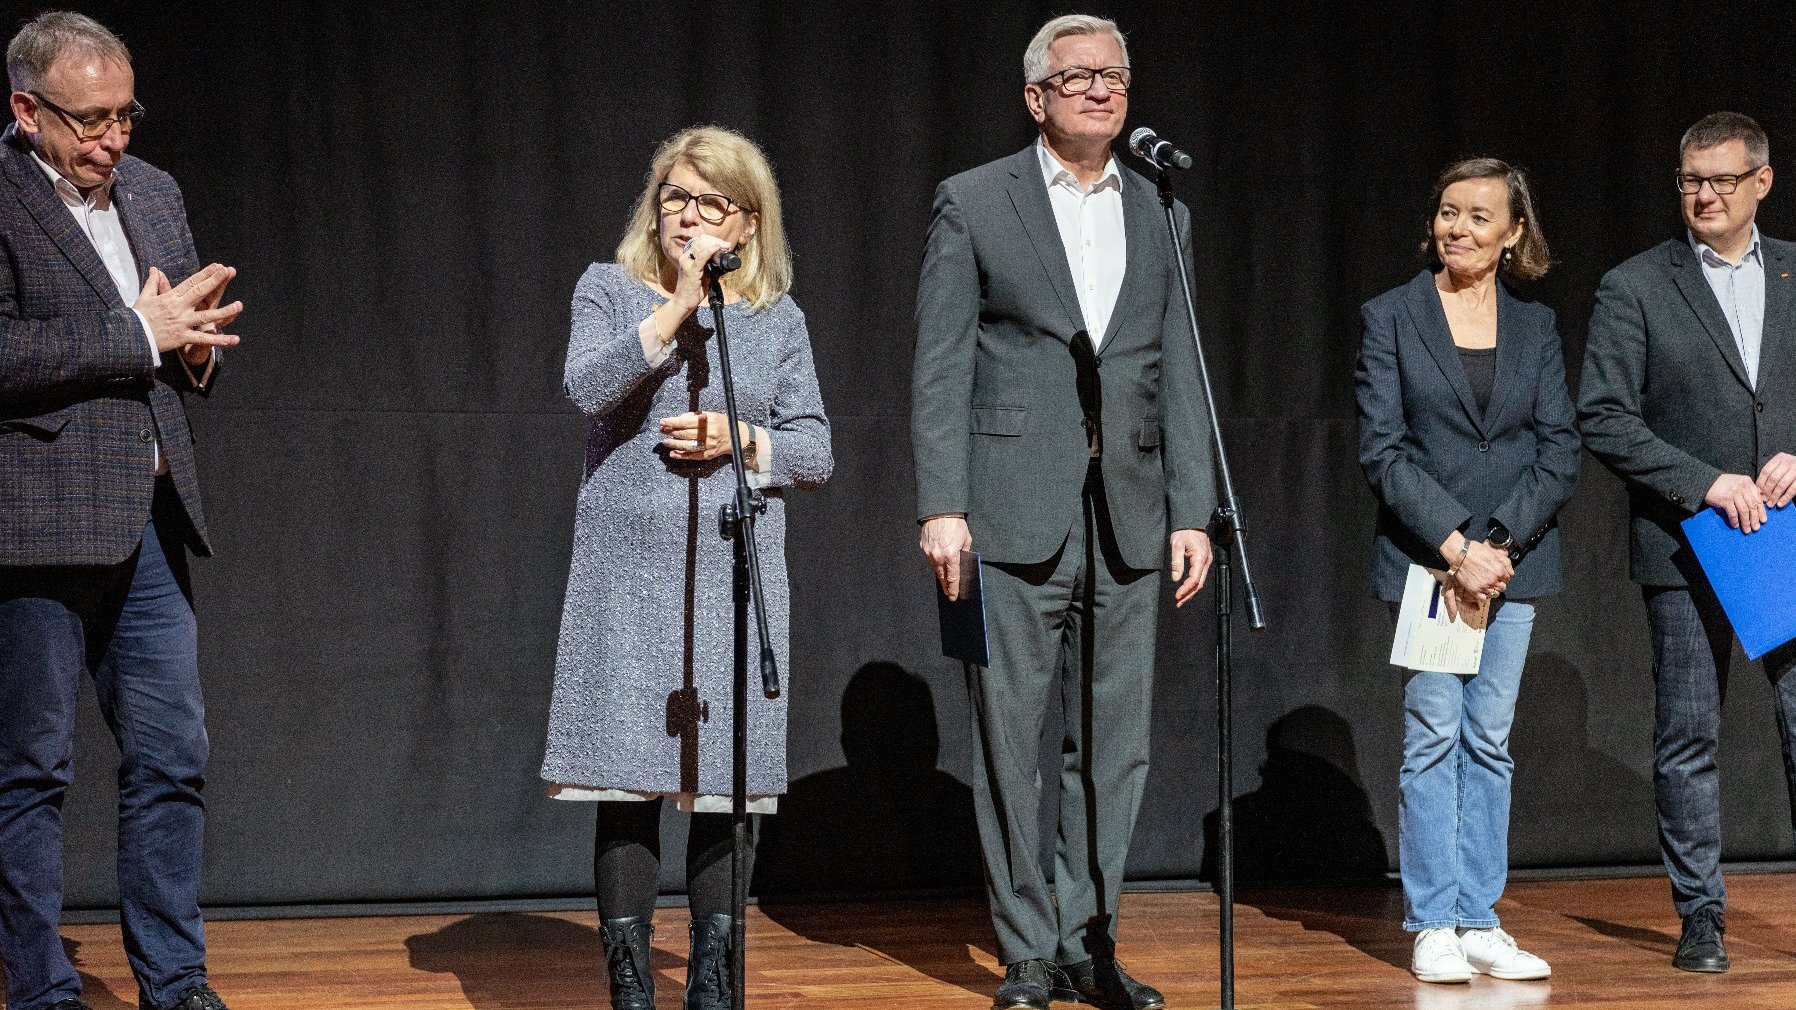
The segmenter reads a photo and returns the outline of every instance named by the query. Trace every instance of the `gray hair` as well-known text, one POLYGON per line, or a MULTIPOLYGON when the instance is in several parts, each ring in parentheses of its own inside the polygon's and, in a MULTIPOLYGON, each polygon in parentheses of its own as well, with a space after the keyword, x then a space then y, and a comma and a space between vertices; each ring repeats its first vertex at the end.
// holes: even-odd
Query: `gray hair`
POLYGON ((6 49, 6 67, 12 91, 34 91, 40 89, 49 71, 58 58, 67 53, 106 58, 130 65, 130 53, 118 37, 96 21, 84 15, 66 11, 47 11, 26 22, 6 49))
POLYGON ((1680 161, 1690 150, 1707 150, 1737 139, 1743 142, 1748 159, 1755 169, 1769 164, 1769 148, 1767 135, 1757 122, 1744 114, 1723 111, 1710 114, 1691 126, 1681 138, 1679 151, 1680 161))
POLYGON ((1072 14, 1055 17, 1040 28, 1025 50, 1023 65, 1026 85, 1036 83, 1050 75, 1049 50, 1053 42, 1064 36, 1110 34, 1122 50, 1122 66, 1130 66, 1125 38, 1116 23, 1108 19, 1087 15, 1072 14))

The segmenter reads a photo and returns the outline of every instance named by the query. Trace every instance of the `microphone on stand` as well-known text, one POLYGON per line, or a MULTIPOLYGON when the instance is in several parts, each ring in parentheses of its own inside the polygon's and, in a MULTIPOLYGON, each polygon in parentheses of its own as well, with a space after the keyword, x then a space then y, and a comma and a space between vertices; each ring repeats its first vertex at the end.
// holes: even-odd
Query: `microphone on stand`
MULTIPOLYGON (((714 254, 706 264, 706 270, 713 276, 719 275, 741 269, 741 259, 738 253, 731 249, 723 249, 714 254)), ((690 248, 693 241, 689 240, 686 244, 686 248, 690 248)))
POLYGON ((1171 142, 1158 136, 1153 129, 1145 126, 1136 129, 1130 136, 1129 150, 1160 169, 1189 169, 1193 163, 1191 156, 1175 147, 1171 142))

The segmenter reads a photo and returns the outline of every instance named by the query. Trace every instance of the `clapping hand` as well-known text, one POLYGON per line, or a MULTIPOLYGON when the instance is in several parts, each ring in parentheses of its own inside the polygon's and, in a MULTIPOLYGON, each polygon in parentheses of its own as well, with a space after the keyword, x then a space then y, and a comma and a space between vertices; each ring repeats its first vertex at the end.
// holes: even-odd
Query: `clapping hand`
POLYGON ((143 315, 159 353, 180 350, 185 357, 189 348, 195 348, 209 354, 212 347, 233 346, 241 342, 238 336, 219 332, 218 327, 234 320, 244 308, 239 300, 220 307, 225 286, 236 276, 236 268, 214 263, 202 269, 175 286, 160 269, 152 267, 134 308, 143 315))

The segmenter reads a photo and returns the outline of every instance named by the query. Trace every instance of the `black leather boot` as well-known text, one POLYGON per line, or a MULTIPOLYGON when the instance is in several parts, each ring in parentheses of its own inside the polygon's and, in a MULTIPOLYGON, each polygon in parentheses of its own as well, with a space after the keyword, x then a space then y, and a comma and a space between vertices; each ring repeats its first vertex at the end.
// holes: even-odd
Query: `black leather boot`
POLYGON ((649 915, 602 919, 601 930, 608 966, 612 1010, 654 1010, 654 982, 650 964, 652 921, 649 915))
POLYGON ((732 927, 731 915, 719 913, 695 918, 690 925, 690 950, 683 1010, 729 1010, 732 1003, 731 949, 732 927))

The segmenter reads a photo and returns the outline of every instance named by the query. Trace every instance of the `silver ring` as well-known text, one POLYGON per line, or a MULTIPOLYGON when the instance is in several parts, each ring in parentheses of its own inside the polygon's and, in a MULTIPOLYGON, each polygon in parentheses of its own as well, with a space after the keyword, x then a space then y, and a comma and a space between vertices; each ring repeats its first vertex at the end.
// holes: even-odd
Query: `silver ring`
POLYGON ((696 451, 701 447, 701 442, 697 439, 692 439, 692 449, 696 451))

